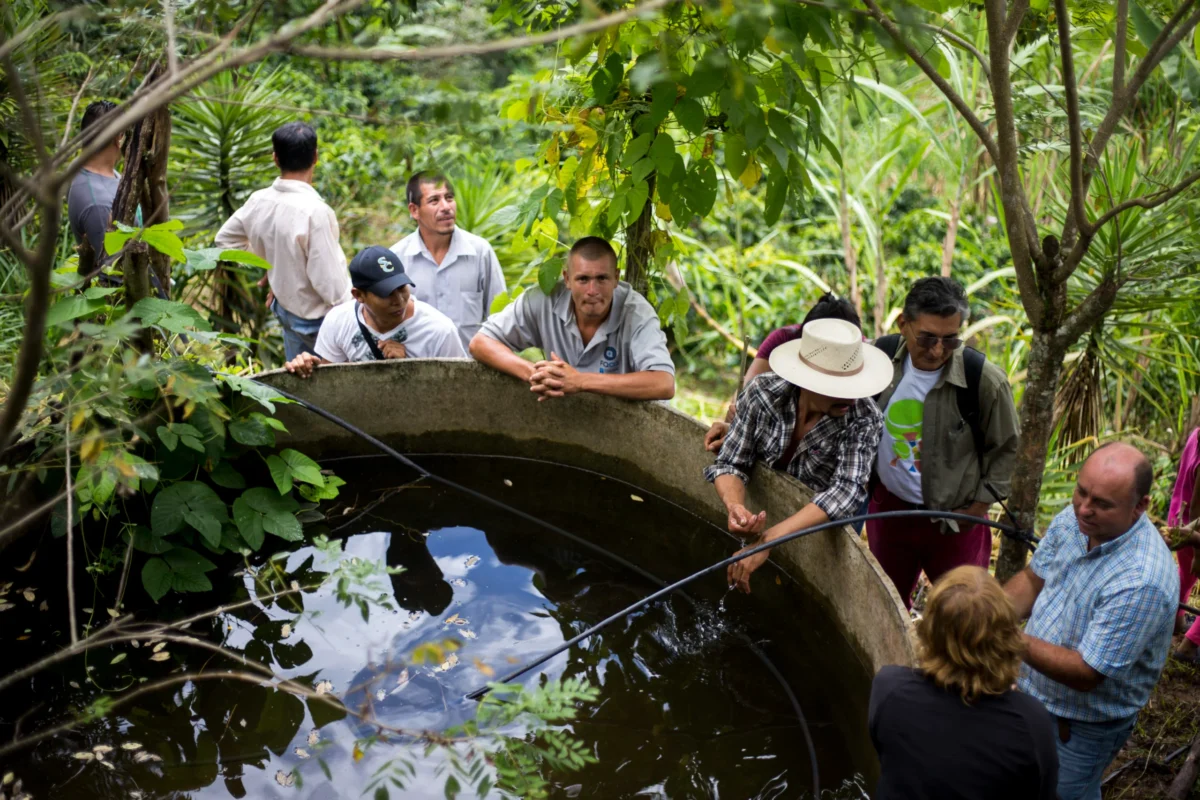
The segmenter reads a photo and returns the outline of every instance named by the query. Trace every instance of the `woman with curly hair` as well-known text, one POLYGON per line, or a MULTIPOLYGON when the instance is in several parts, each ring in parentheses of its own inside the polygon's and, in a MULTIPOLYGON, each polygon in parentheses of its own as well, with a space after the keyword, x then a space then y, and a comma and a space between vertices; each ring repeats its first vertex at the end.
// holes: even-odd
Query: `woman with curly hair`
POLYGON ((882 765, 875 799, 914 798, 978 800, 1021 798, 1055 800, 1058 766, 1052 717, 1037 699, 1014 690, 1024 648, 1016 613, 999 583, 984 569, 963 565, 946 573, 935 585, 917 629, 919 668, 885 666, 874 679, 869 706, 869 730, 882 765))

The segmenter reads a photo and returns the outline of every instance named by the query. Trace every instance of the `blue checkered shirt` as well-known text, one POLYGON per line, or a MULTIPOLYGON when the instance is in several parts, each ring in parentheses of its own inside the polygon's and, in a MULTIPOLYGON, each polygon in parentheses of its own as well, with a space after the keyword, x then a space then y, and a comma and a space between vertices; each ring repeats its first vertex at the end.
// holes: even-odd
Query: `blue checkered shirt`
POLYGON ((1039 699, 1053 715, 1083 722, 1102 722, 1128 718, 1138 713, 1146 703, 1169 653, 1179 593, 1178 573, 1167 545, 1144 514, 1126 534, 1087 551, 1088 536, 1080 531, 1073 507, 1069 506, 1056 516, 1038 547, 1030 566, 1045 584, 1036 601, 1025 630, 1031 636, 1079 652, 1086 663, 1105 677, 1093 692, 1075 691, 1024 665, 1018 683, 1021 690, 1039 699))

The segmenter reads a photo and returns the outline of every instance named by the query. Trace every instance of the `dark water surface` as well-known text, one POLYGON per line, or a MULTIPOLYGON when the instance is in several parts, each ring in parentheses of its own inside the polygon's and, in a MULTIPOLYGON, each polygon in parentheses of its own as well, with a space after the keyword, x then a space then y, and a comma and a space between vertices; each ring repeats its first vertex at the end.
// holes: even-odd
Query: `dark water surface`
MULTIPOLYGON (((389 493, 416 476, 386 458, 367 458, 327 464, 348 481, 327 525, 309 526, 345 537, 345 556, 405 567, 405 573, 378 580, 394 611, 372 609, 369 619, 335 601, 331 586, 304 594, 300 601, 257 603, 196 627, 193 632, 311 686, 327 681, 335 694, 389 726, 439 731, 473 717, 476 704, 463 694, 583 630, 657 588, 610 561, 481 502, 423 482, 389 493), (403 664, 420 644, 449 638, 461 644, 454 663, 403 664)), ((581 770, 552 776, 554 797, 623 798, 787 798, 811 796, 811 774, 802 732, 783 690, 747 644, 747 636, 773 661, 799 698, 816 742, 825 797, 863 797, 858 774, 872 770, 865 734, 865 700, 870 680, 821 611, 792 580, 769 564, 755 575, 753 596, 729 595, 720 576, 687 589, 694 603, 678 596, 643 610, 550 662, 542 674, 551 678, 585 676, 599 689, 599 700, 582 708, 570 729, 600 761, 581 770)), ((146 694, 102 720, 55 737, 0 762, 37 798, 129 798, 312 798, 361 797, 373 773, 397 756, 421 754, 401 745, 378 745, 356 752, 355 741, 372 733, 371 726, 259 684, 203 681, 146 694), (111 745, 102 763, 72 755, 111 745), (298 768, 302 786, 280 786, 276 778, 298 768)), ((733 542, 681 508, 617 480, 562 466, 494 457, 421 457, 427 467, 585 537, 666 580, 678 579, 733 552, 733 542)), ((26 733, 63 719, 101 697, 152 680, 229 662, 181 644, 165 646, 170 658, 152 662, 154 644, 94 651, 0 694, 0 742, 9 738, 19 717, 26 733)), ((6 673, 63 642, 60 609, 35 610, 43 598, 61 598, 60 555, 38 557, 54 574, 4 572, 17 606, 0 616, 6 673), (35 589, 36 602, 27 602, 19 591, 26 583, 35 589)), ((275 556, 257 555, 251 565, 261 582, 312 584, 333 566, 312 546, 300 546, 275 556)), ((201 598, 170 596, 157 608, 145 598, 135 573, 126 606, 144 618, 174 619, 203 610, 201 598)), ((202 597, 205 604, 236 602, 256 592, 256 581, 233 560, 211 574, 216 592, 202 597)), ((443 797, 438 756, 416 760, 416 779, 391 797, 443 797)), ((104 604, 84 594, 80 607, 104 604)), ((108 620, 97 606, 95 625, 108 620)))

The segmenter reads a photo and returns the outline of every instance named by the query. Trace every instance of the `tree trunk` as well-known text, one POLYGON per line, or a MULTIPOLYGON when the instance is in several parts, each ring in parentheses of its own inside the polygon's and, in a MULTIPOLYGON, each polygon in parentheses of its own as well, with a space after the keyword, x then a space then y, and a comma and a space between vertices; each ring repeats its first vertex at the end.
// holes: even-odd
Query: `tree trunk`
MULTIPOLYGON (((151 143, 144 156, 146 162, 144 195, 146 199, 144 212, 149 215, 144 221, 147 226, 163 223, 170 219, 169 196, 167 181, 168 156, 171 138, 171 120, 169 108, 163 107, 151 117, 151 143)), ((169 294, 170 278, 170 257, 153 249, 150 255, 150 264, 164 292, 169 294)))
POLYGON ((961 173, 956 193, 952 201, 948 226, 943 245, 942 264, 942 269, 941 273, 943 277, 951 277, 952 265, 957 233, 966 185, 967 173, 965 169, 961 173))
MULTIPOLYGON (((1019 413, 1021 431, 1019 447, 1013 473, 1012 487, 1008 505, 1020 527, 1031 530, 1036 526, 1039 498, 1049 443, 1053 430, 1054 403, 1065 351, 1054 345, 1051 334, 1034 329, 1027 369, 1027 379, 1019 413)), ((1026 563, 1027 547, 1022 543, 1006 537, 1002 539, 996 566, 996 577, 1002 582, 1019 572, 1026 563)))
POLYGON ((645 296, 647 294, 649 269, 653 256, 653 246, 652 237, 654 230, 653 216, 654 210, 653 198, 656 184, 655 176, 652 172, 647 181, 649 191, 647 199, 638 216, 626 229, 626 257, 625 280, 631 284, 634 290, 645 296))

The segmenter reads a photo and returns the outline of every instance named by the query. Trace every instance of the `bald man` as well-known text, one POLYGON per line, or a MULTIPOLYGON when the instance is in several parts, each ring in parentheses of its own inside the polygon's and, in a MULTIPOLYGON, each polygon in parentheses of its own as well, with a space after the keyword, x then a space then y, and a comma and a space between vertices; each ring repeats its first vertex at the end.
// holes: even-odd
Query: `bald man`
POLYGON ((1102 773, 1125 743, 1163 668, 1170 647, 1178 594, 1178 577, 1167 547, 1145 514, 1154 475, 1150 463, 1136 448, 1122 443, 1111 443, 1095 450, 1080 471, 1071 505, 1055 516, 1030 564, 1004 586, 1020 617, 1029 616, 1024 635, 1026 650, 1018 688, 1040 700, 1057 720, 1059 766, 1059 800, 1099 800, 1102 773))

